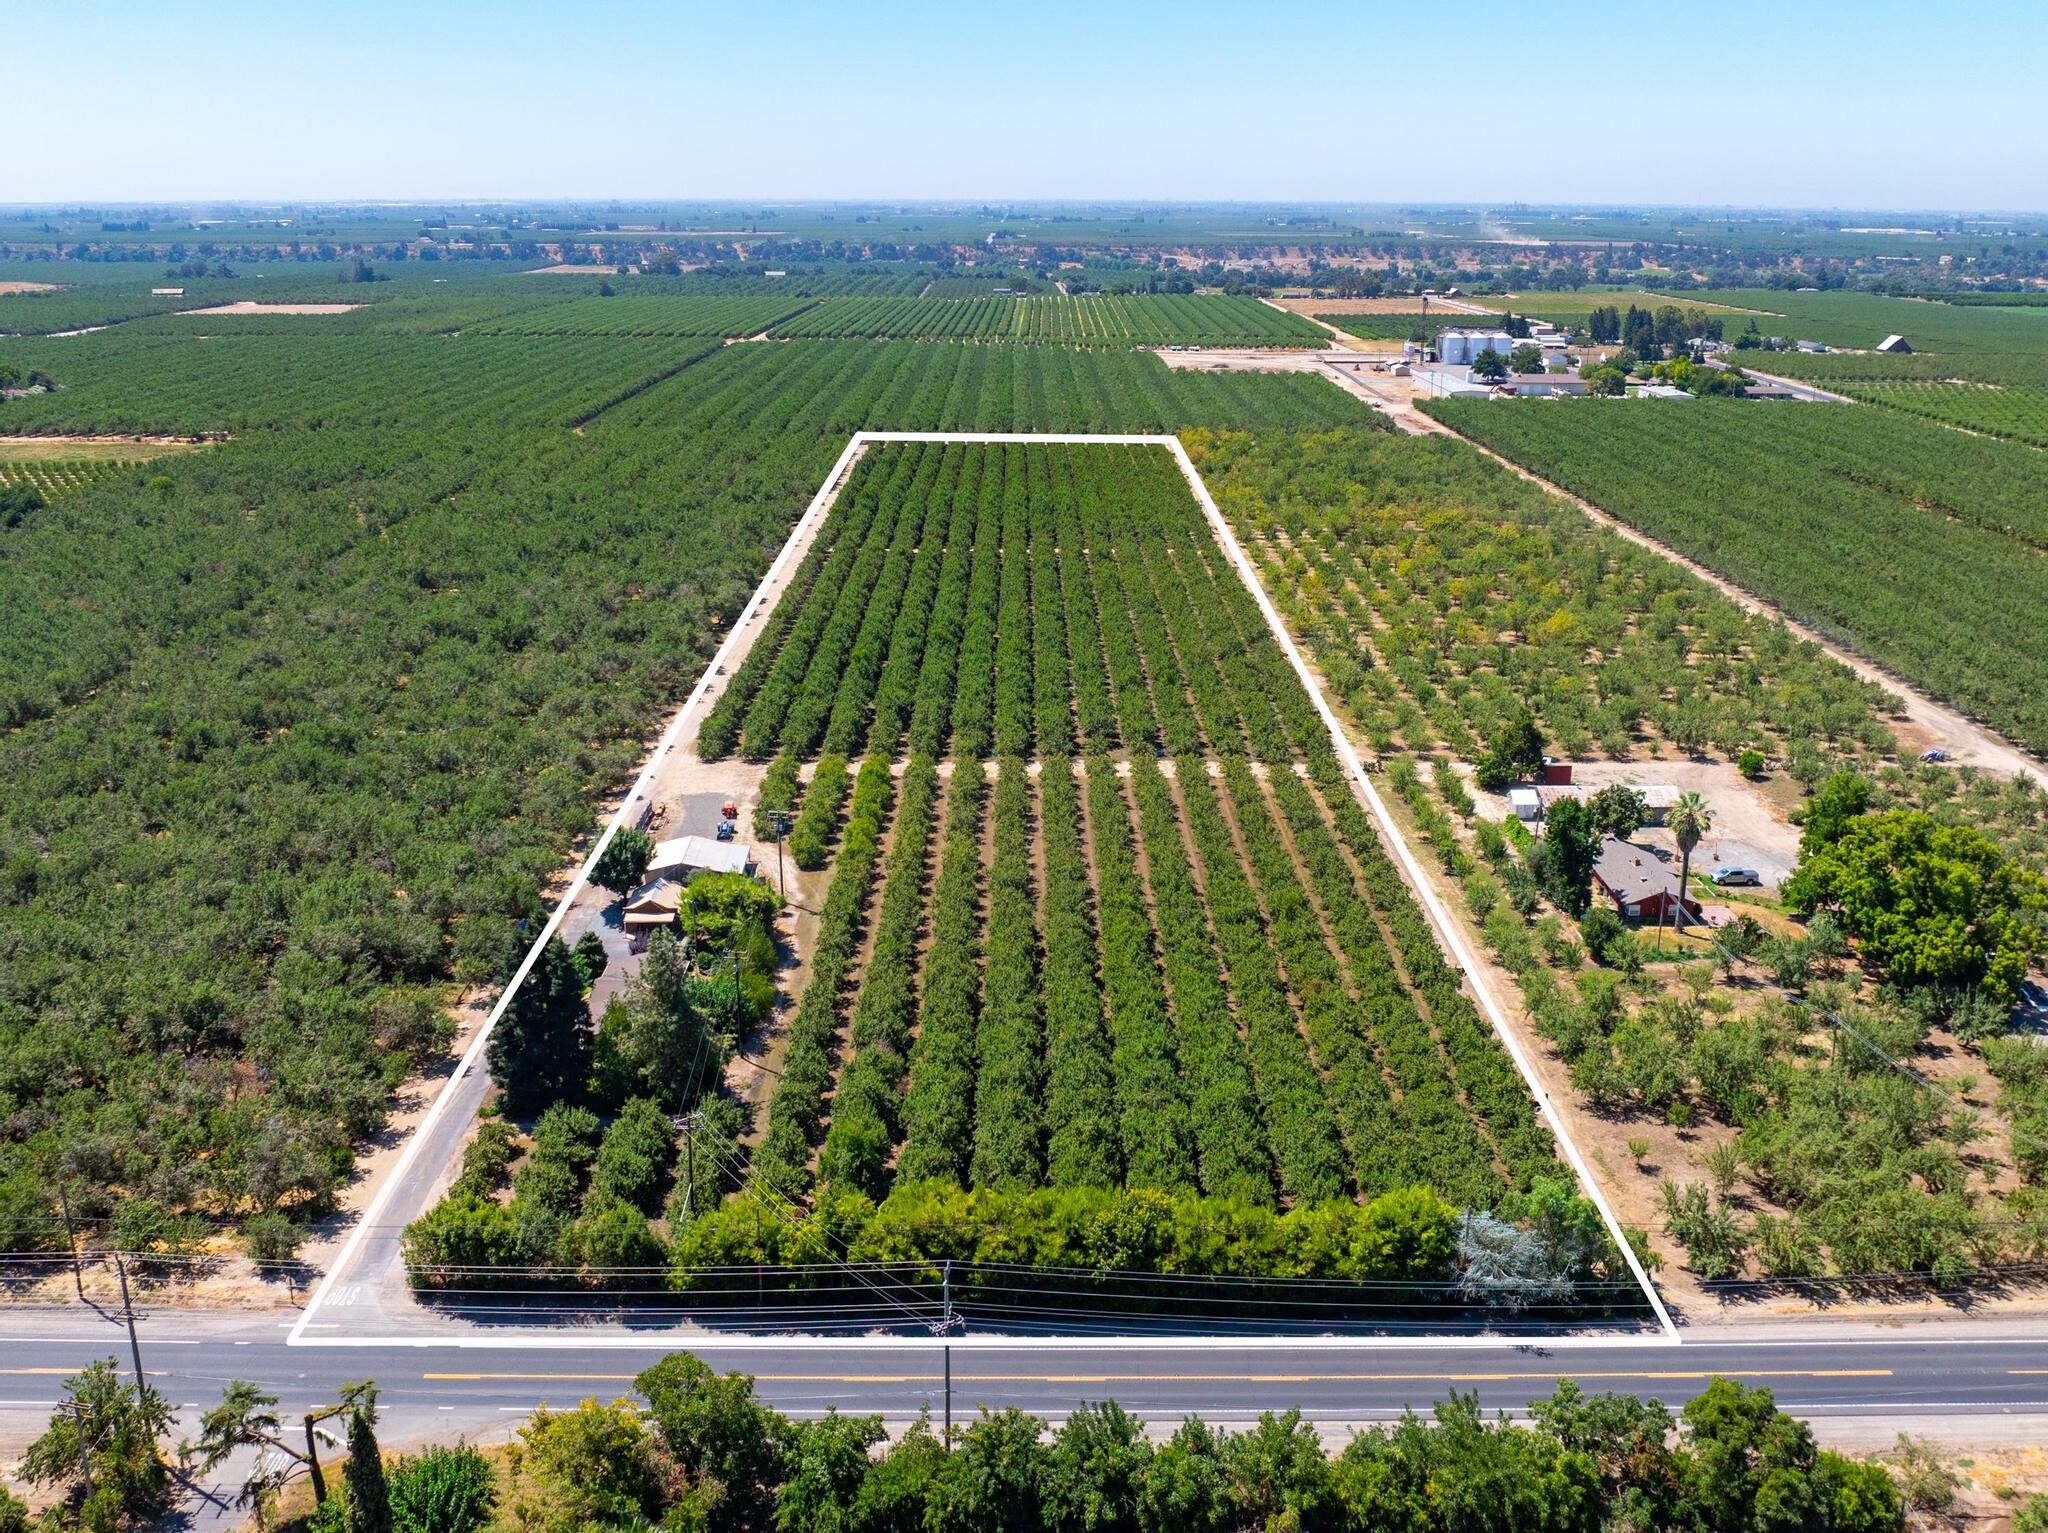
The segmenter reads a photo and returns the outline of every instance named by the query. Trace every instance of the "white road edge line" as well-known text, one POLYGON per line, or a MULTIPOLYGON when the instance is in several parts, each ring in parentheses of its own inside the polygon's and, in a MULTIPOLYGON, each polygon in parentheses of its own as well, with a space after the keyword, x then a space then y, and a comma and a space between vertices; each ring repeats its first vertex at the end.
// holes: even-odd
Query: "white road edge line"
POLYGON ((364 1350, 547 1351, 782 1352, 929 1353, 936 1364, 943 1351, 1008 1353, 1081 1352, 1095 1355, 1150 1352, 1301 1353, 1458 1350, 1529 1351, 1533 1365, 1550 1353, 1669 1347, 1668 1339, 1655 1332, 1614 1335, 1546 1336, 1460 1335, 1373 1336, 1281 1335, 1237 1336, 1133 1335, 995 1335, 942 1338, 905 1335, 865 1335, 701 1333, 679 1330, 642 1334, 599 1334, 572 1330, 484 1334, 308 1337, 291 1345, 364 1350))
MULTIPOLYGON (((1682 1337, 1516 1039, 1475 957, 1441 903, 1373 786, 1355 749, 1268 597, 1252 566, 1177 435, 1156 434, 871 431, 855 431, 688 697, 671 720, 626 796, 429 1109, 285 1340, 291 1346, 398 1347, 572 1346, 722 1349, 765 1345, 752 1337, 670 1335, 665 1339, 574 1336, 521 1338, 313 1337, 306 1335, 315 1314, 352 1260, 363 1237, 377 1220, 459 1083, 477 1064, 498 1020, 587 881, 599 857, 647 788, 656 770, 788 563, 805 530, 830 506, 853 460, 870 443, 915 442, 1157 446, 1170 451, 1217 538, 1313 701, 1332 739, 1437 931, 1468 978, 1496 1034, 1506 1048, 1658 1319, 1664 1344, 1681 1345, 1682 1337)), ((1543 1346, 1547 1349, 1645 1345, 1644 1336, 1549 1337, 1524 1341, 1501 1337, 1273 1338, 959 1338, 949 1344, 971 1350, 984 1346, 1169 1346, 1278 1348, 1286 1346, 1459 1347, 1543 1346)), ((932 1346, 916 1338, 851 1338, 820 1336, 768 1345, 879 1348, 932 1346)))

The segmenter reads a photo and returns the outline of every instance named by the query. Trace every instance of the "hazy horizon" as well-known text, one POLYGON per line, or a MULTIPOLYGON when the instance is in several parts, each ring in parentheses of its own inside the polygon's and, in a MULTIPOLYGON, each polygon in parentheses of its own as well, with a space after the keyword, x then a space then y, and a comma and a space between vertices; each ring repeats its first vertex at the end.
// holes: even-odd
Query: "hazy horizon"
POLYGON ((0 182, 6 203, 710 201, 1492 203, 1817 210, 2028 210, 2048 208, 2048 167, 2030 97, 1983 77, 1984 38, 1996 34, 2004 78, 2040 78, 2048 44, 2032 10, 2001 0, 1969 7, 1969 24, 1926 31, 1923 12, 1892 1, 1785 8, 1741 0, 1701 14, 1598 3, 1479 4, 1446 21, 1313 4, 1255 28, 1221 6, 1198 4, 1172 12, 1058 3, 1025 17, 899 2, 857 13, 810 4, 754 9, 622 4, 596 24, 530 0, 457 0, 433 9, 366 0, 346 13, 290 11, 234 0, 208 6, 92 0, 15 15, 17 120, 60 132, 64 153, 24 158, 0 182), (1967 110, 1936 110, 1935 92, 1966 92, 1967 110))

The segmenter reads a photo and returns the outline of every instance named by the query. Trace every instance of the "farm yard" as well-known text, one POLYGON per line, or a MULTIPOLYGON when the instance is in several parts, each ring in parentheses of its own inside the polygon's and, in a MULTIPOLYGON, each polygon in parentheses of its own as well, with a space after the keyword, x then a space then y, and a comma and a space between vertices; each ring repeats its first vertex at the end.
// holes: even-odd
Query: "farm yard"
MULTIPOLYGON (((1976 1261, 2033 1261, 2041 1231, 2037 1045, 2005 1033, 2004 1004, 1872 980, 1827 917, 1800 921, 1780 894, 1802 856, 1801 830, 1785 816, 1847 773, 1862 775, 1872 812, 1925 810, 1942 824, 1976 828, 2018 865, 2041 869, 2048 799, 2031 781, 1894 763, 1885 691, 1453 440, 1332 432, 1297 438, 1188 432, 1187 448, 1352 725, 1378 751, 1397 816, 1522 1015, 1540 1075, 1626 1223, 1649 1231, 1678 1297, 1717 1303, 1702 1284, 1798 1280, 1833 1273, 1959 1271, 1976 1261), (1709 819, 1693 853, 1693 893, 1709 914, 1681 932, 1629 927, 1598 894, 1568 901, 1550 872, 1551 835, 1533 840, 1501 795, 1473 783, 1477 763, 1523 727, 1572 763, 1573 785, 1542 789, 1548 807, 1571 801, 1599 814, 1630 784, 1661 783, 1700 793, 1709 819), (1760 869, 1757 888, 1722 888, 1704 876, 1724 864, 1760 869)), ((1676 880, 1680 852, 1668 829, 1637 823, 1621 832, 1637 859, 1676 880)))

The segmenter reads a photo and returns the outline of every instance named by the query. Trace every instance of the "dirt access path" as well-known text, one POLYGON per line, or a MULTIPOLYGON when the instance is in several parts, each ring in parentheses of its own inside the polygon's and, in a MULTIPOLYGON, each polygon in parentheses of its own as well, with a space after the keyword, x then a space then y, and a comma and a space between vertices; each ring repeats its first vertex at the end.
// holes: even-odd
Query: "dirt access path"
POLYGON ((2010 776, 2023 776, 2048 789, 2048 762, 2023 750, 1985 726, 1929 696, 1889 670, 1660 541, 1605 512, 1595 504, 1531 472, 1501 454, 1412 409, 1408 412, 1435 425, 1439 431, 1459 438, 1520 477, 1574 504, 1590 519, 1687 570, 1751 613, 1774 618, 1795 634, 1819 647, 1864 679, 1880 684, 1902 700, 1898 715, 1907 727, 1900 731, 1902 754, 1914 754, 1931 747, 1942 749, 1951 761, 2010 776))
POLYGON ((158 436, 22 437, 0 436, 0 462, 52 462, 121 461, 196 451, 209 443, 191 438, 158 436))
POLYGON ((315 316, 336 315, 352 312, 361 305, 350 303, 270 303, 251 300, 242 300, 225 304, 177 312, 182 316, 217 315, 291 315, 315 316))

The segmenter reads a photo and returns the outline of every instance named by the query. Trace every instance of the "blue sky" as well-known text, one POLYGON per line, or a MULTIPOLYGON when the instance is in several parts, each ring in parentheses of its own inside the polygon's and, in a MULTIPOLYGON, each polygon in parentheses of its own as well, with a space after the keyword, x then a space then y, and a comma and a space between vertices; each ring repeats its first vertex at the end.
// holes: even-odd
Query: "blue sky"
POLYGON ((2037 8, 2010 3, 1584 3, 1560 0, 1430 6, 1074 3, 793 5, 333 0, 15 0, 4 6, 12 148, 0 169, 0 200, 441 197, 1039 198, 1667 202, 1856 207, 2048 209, 2048 136, 2037 102, 2048 75, 2048 31, 2037 8))

